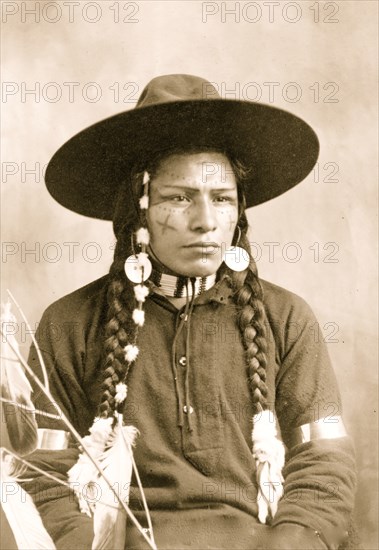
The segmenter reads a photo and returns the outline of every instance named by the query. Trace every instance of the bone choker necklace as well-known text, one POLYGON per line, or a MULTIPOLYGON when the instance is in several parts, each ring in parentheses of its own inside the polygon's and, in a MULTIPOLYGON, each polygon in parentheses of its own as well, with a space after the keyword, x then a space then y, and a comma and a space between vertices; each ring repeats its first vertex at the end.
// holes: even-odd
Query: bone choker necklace
POLYGON ((175 276, 166 274, 153 269, 150 279, 166 296, 179 298, 182 297, 192 297, 193 295, 198 296, 213 286, 216 281, 216 274, 205 277, 195 277, 175 276))

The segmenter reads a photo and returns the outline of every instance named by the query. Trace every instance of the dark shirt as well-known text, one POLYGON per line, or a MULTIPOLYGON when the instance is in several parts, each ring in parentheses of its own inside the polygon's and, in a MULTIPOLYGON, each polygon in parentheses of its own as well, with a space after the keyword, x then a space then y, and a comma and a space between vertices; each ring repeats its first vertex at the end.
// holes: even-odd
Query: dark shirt
MULTIPOLYGON (((136 426, 139 431, 134 454, 152 517, 158 548, 255 548, 266 527, 258 523, 256 470, 252 452, 252 407, 242 340, 236 322, 237 313, 229 280, 225 278, 195 300, 192 313, 184 327, 181 317, 183 310, 176 309, 167 299, 154 292, 145 302, 145 323, 138 336, 139 356, 128 377, 128 394, 124 416, 126 423, 136 426), (188 414, 181 414, 185 398, 185 381, 187 369, 189 402, 193 410, 188 424, 188 414), (174 371, 178 380, 177 388, 174 382, 174 371)), ((263 282, 265 308, 268 320, 267 383, 270 408, 278 417, 283 439, 289 445, 295 428, 325 417, 341 414, 340 398, 325 345, 318 337, 317 322, 309 307, 301 298, 270 283, 263 282)), ((46 310, 38 330, 38 339, 48 370, 52 393, 80 433, 85 435, 93 421, 101 392, 107 276, 61 299, 46 310)), ((321 531, 331 546, 336 528, 345 529, 352 509, 355 479, 352 447, 349 438, 315 440, 289 448, 284 472, 285 491, 272 525, 293 523, 321 531)), ((38 477, 28 488, 35 498, 47 527, 58 542, 58 548, 69 548, 75 537, 78 545, 70 548, 84 548, 91 531, 88 518, 78 515, 76 502, 65 488, 58 489, 53 482, 38 477)), ((61 474, 62 480, 78 456, 76 450, 51 452, 39 451, 33 455, 36 463, 61 474)), ((140 496, 133 482, 129 503, 141 522, 145 520, 140 496)), ((130 524, 127 531, 127 548, 146 548, 130 524)), ((52 411, 37 389, 34 398, 36 408, 52 411)), ((40 372, 38 358, 32 348, 30 360, 36 371, 40 372)), ((40 426, 62 428, 58 423, 40 419, 40 426)))

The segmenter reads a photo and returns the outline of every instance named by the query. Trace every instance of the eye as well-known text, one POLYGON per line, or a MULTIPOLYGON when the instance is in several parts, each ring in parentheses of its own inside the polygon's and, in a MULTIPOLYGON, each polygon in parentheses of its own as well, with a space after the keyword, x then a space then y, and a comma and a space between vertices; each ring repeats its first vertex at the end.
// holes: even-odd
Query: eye
POLYGON ((223 195, 219 196, 214 198, 216 199, 214 199, 216 203, 233 203, 235 202, 235 198, 231 196, 226 195, 223 195))
POLYGON ((189 201, 188 197, 187 197, 183 195, 175 195, 177 196, 170 197, 170 200, 174 202, 181 203, 188 201, 189 201))

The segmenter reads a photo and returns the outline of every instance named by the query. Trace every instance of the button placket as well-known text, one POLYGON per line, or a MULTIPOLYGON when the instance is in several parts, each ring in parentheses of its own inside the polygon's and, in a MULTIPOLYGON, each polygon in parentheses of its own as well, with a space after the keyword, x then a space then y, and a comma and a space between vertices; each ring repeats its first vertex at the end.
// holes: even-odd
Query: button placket
POLYGON ((176 340, 174 353, 175 357, 175 362, 178 368, 176 371, 177 381, 177 390, 180 394, 181 410, 185 415, 193 414, 194 410, 190 404, 185 405, 185 384, 186 370, 188 362, 186 354, 186 336, 188 315, 187 317, 183 310, 178 312, 176 319, 176 332, 181 323, 182 325, 182 332, 176 340))

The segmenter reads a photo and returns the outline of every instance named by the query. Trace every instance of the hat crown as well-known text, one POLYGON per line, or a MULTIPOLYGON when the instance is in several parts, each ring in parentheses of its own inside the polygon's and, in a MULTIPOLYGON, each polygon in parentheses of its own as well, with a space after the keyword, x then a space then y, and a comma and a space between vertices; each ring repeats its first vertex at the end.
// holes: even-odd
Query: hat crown
POLYGON ((144 89, 135 108, 140 108, 159 104, 180 101, 192 101, 208 99, 222 99, 212 83, 200 77, 184 74, 167 75, 159 76, 151 80, 144 89))
POLYGON ((200 77, 186 74, 172 74, 157 77, 151 80, 143 90, 135 108, 118 114, 97 123, 82 131, 62 146, 52 158, 47 168, 45 177, 48 190, 59 203, 74 211, 87 216, 103 219, 112 220, 115 214, 115 201, 123 184, 130 181, 131 170, 137 166, 144 170, 153 156, 173 150, 211 149, 224 151, 250 169, 243 185, 247 207, 258 205, 280 195, 304 179, 314 166, 318 156, 319 146, 316 134, 305 122, 287 111, 259 103, 221 98, 217 91, 217 85, 200 77))

